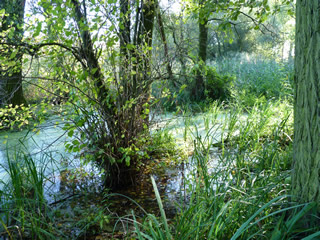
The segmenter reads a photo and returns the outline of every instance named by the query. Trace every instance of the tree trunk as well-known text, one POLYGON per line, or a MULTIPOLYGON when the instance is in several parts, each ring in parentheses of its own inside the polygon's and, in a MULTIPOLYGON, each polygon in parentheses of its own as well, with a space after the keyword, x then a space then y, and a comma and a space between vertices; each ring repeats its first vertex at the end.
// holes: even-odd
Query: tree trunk
POLYGON ((201 17, 201 11, 200 9, 199 18, 199 36, 198 57, 198 61, 199 67, 197 71, 195 84, 193 87, 192 94, 194 98, 194 100, 199 101, 204 100, 205 96, 204 91, 205 93, 205 86, 203 74, 203 69, 206 64, 207 56, 207 51, 208 33, 208 29, 207 25, 208 23, 208 19, 204 17, 201 17))
POLYGON ((85 71, 88 71, 89 76, 91 77, 95 84, 97 90, 98 100, 105 112, 106 121, 107 121, 109 129, 112 135, 114 135, 112 127, 115 120, 111 117, 115 115, 114 114, 113 105, 109 106, 106 101, 110 95, 109 90, 104 83, 104 76, 102 72, 95 52, 88 25, 87 24, 87 19, 84 13, 82 13, 78 0, 70 0, 74 6, 76 20, 81 36, 81 50, 83 59, 86 63, 86 67, 85 71))
MULTIPOLYGON (((172 35, 173 41, 175 45, 176 53, 178 60, 180 64, 180 70, 179 74, 180 76, 179 78, 180 82, 185 82, 187 78, 187 68, 186 64, 187 62, 186 57, 187 53, 185 44, 184 27, 183 15, 184 14, 180 13, 179 18, 179 25, 177 29, 173 27, 172 28, 172 35), (176 29, 177 30, 178 37, 177 39, 176 33, 176 29)), ((175 81, 172 82, 176 88, 179 87, 175 81)), ((182 12, 184 11, 183 9, 182 12)))
MULTIPOLYGON (((0 57, 6 59, 0 66, 0 81, 3 85, 1 85, 4 99, 0 99, 0 104, 12 104, 13 106, 17 105, 26 104, 26 101, 24 97, 22 85, 22 61, 23 55, 19 49, 19 47, 10 47, 6 47, 9 49, 1 49, 0 57), (5 66, 7 61, 11 62, 14 61, 16 65, 9 67, 5 66), (10 59, 12 54, 16 53, 12 60, 10 59)), ((24 22, 24 18, 25 0, 18 0, 14 2, 10 0, 0 1, 0 9, 5 9, 7 16, 1 19, 0 32, 7 31, 10 27, 14 34, 12 38, 7 37, 3 40, 10 44, 10 43, 18 45, 21 43, 23 36, 24 32, 22 27, 24 22)))
POLYGON ((293 44, 290 40, 289 43, 289 47, 290 45, 288 56, 288 61, 291 62, 293 58, 292 53, 293 48, 293 44))
MULTIPOLYGON (((140 78, 137 84, 140 90, 138 95, 142 97, 141 98, 138 105, 141 108, 138 111, 140 115, 144 115, 150 98, 151 76, 151 56, 152 52, 151 50, 153 39, 153 34, 155 11, 155 0, 144 0, 142 3, 142 11, 140 21, 140 25, 141 29, 138 38, 137 44, 137 48, 143 49, 146 45, 149 49, 145 49, 145 54, 140 54, 139 59, 140 65, 139 63, 139 68, 137 72, 140 73, 140 78)), ((143 119, 143 123, 149 126, 149 114, 143 119)))
POLYGON ((216 40, 217 40, 218 47, 217 51, 218 49, 218 56, 221 57, 222 56, 221 47, 220 39, 217 31, 215 31, 216 40))
POLYGON ((121 147, 128 147, 123 142, 120 137, 123 133, 123 130, 118 122, 119 114, 117 110, 115 102, 110 99, 111 94, 109 89, 104 82, 105 77, 102 72, 94 48, 89 28, 87 24, 87 19, 85 14, 86 10, 86 6, 83 6, 83 12, 81 6, 78 0, 71 0, 74 7, 75 17, 81 36, 81 48, 83 60, 86 64, 83 64, 83 70, 87 72, 94 83, 97 94, 97 98, 99 106, 98 112, 102 115, 103 119, 107 124, 107 128, 103 130, 105 133, 109 132, 109 134, 102 135, 96 144, 97 144, 99 148, 104 149, 106 144, 111 144, 114 149, 112 153, 117 158, 114 163, 109 159, 96 159, 100 162, 102 162, 102 167, 106 170, 105 179, 105 186, 113 189, 117 189, 132 184, 131 180, 134 175, 133 167, 126 165, 125 161, 121 160, 121 153, 118 149, 121 147))
POLYGON ((131 75, 130 66, 129 61, 130 63, 130 52, 128 48, 127 49, 127 44, 130 44, 131 40, 130 39, 130 25, 131 23, 130 18, 129 7, 130 1, 124 0, 120 0, 120 28, 119 32, 120 38, 120 59, 121 57, 120 66, 120 80, 122 83, 123 88, 123 92, 122 96, 118 96, 122 99, 120 99, 121 104, 124 104, 128 99, 129 95, 129 91, 133 91, 130 88, 130 81, 131 75))
POLYGON ((164 52, 166 64, 167 71, 169 79, 169 80, 173 80, 173 74, 172 70, 171 63, 169 56, 168 46, 164 29, 164 27, 160 10, 160 7, 158 1, 156 1, 156 7, 158 24, 160 32, 161 39, 164 47, 164 52))
POLYGON ((129 7, 130 1, 120 0, 120 29, 119 33, 120 43, 120 81, 110 87, 106 84, 105 77, 101 69, 91 36, 86 13, 85 0, 80 5, 80 0, 71 0, 74 9, 75 17, 81 37, 81 62, 84 70, 89 76, 94 85, 97 95, 96 103, 97 112, 102 115, 103 127, 105 128, 98 139, 94 139, 96 146, 109 154, 99 155, 98 161, 106 171, 105 180, 106 187, 114 189, 118 189, 133 184, 136 173, 136 159, 131 159, 128 165, 127 159, 131 156, 126 156, 125 150, 129 148, 138 141, 138 137, 144 132, 144 124, 148 119, 148 117, 142 118, 147 113, 142 113, 146 107, 149 99, 149 90, 151 82, 150 77, 151 65, 150 61, 152 41, 153 21, 155 12, 153 0, 146 0, 141 3, 141 11, 137 12, 136 30, 133 39, 136 45, 135 49, 128 49, 127 44, 131 43, 130 26, 130 14, 129 7), (115 94, 113 87, 117 87, 117 97, 113 97, 115 94), (127 104, 129 100, 134 104, 127 104), (107 127, 104 126, 106 121, 107 127), (136 74, 132 73, 136 70, 136 74))
POLYGON ((319 41, 320 31, 320 11, 319 13, 320 4, 320 0, 297 0, 296 11, 296 45, 295 52, 295 87, 294 126, 293 164, 292 183, 292 189, 295 200, 301 203, 314 201, 320 204, 320 64, 319 59, 320 45, 319 41))

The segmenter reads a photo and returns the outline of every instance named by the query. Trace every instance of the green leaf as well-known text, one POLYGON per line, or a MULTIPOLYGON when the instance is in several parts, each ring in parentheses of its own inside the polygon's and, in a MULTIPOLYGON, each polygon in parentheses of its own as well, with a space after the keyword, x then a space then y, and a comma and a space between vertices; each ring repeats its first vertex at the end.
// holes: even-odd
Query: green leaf
POLYGON ((71 137, 73 136, 74 132, 74 130, 70 130, 68 133, 68 136, 71 137))
POLYGON ((131 160, 130 156, 126 156, 125 161, 127 166, 130 166, 130 160, 131 160))
POLYGON ((13 51, 10 56, 10 59, 14 59, 16 57, 17 51, 13 51))
POLYGON ((257 211, 244 223, 241 226, 237 231, 232 237, 231 240, 235 240, 239 238, 237 237, 241 237, 239 236, 248 229, 254 225, 252 224, 250 224, 253 219, 265 209, 271 206, 272 204, 281 199, 284 198, 289 197, 286 195, 281 195, 283 196, 279 196, 273 199, 264 205, 257 211))
POLYGON ((94 75, 98 69, 99 68, 95 68, 91 69, 91 74, 94 75))

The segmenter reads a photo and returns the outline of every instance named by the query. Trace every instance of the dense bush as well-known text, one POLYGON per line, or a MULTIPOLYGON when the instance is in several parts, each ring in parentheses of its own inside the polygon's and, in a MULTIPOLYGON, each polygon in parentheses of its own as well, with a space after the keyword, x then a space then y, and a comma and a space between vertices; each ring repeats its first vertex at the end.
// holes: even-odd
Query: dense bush
MULTIPOLYGON (((165 96, 163 98, 163 102, 162 107, 169 111, 176 110, 177 106, 184 108, 182 109, 191 108, 196 111, 198 108, 203 109, 204 105, 207 101, 211 102, 217 100, 221 102, 226 101, 230 99, 233 87, 234 77, 229 74, 218 73, 215 67, 209 66, 204 66, 196 64, 192 67, 188 73, 186 81, 182 81, 178 82, 182 85, 179 89, 178 87, 172 85, 167 89, 171 97, 165 96), (197 88, 195 80, 197 76, 199 70, 203 77, 205 85, 204 99, 200 102, 194 100, 192 94, 194 88, 197 88)), ((162 94, 166 91, 162 90, 162 94)), ((155 90, 152 92, 157 93, 155 90)))
POLYGON ((231 89, 233 85, 234 79, 234 78, 227 74, 219 74, 214 67, 207 66, 205 69, 205 87, 206 85, 205 95, 207 99, 224 101, 229 99, 231 95, 231 89))

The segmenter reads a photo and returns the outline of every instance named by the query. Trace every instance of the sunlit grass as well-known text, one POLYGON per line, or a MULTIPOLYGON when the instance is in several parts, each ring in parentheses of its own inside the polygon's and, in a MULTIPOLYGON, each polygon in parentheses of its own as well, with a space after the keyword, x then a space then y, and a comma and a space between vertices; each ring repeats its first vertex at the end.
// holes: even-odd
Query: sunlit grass
POLYGON ((234 83, 233 94, 234 99, 244 105, 250 107, 254 105, 259 99, 263 101, 265 100, 278 99, 289 99, 291 102, 293 98, 293 62, 278 62, 273 59, 269 59, 259 56, 247 54, 239 54, 232 57, 227 57, 220 59, 212 63, 217 68, 218 72, 225 74, 228 73, 237 77, 234 83))
MULTIPOLYGON (((177 215, 169 225, 169 235, 174 239, 298 239, 309 236, 318 236, 319 227, 300 229, 303 225, 303 217, 315 218, 309 212, 314 208, 314 204, 297 204, 291 201, 290 192, 293 124, 292 105, 285 101, 270 101, 262 103, 257 103, 251 108, 244 111, 242 105, 231 105, 226 108, 220 108, 213 117, 209 111, 197 117, 188 116, 190 120, 181 120, 167 125, 175 138, 181 138, 181 134, 174 135, 176 130, 183 132, 187 126, 189 133, 187 142, 193 143, 193 154, 191 159, 194 170, 188 172, 193 176, 185 178, 188 199, 180 202, 177 215), (212 152, 220 152, 220 159, 212 158, 212 152), (210 161, 217 161, 213 169, 210 169, 210 161), (213 124, 209 125, 208 119, 211 119, 213 124), (214 131, 215 127, 219 130, 219 134, 214 131), (280 226, 279 222, 285 224, 280 226)), ((149 215, 140 226, 136 225, 136 238, 141 239, 170 239, 167 235, 166 218, 149 215)), ((157 202, 162 201, 157 196, 157 202)), ((161 203, 159 210, 163 211, 161 203)))
MULTIPOLYGON (((162 202, 165 197, 160 195, 155 182, 152 182, 160 212, 159 216, 144 211, 144 217, 133 215, 122 216, 116 223, 123 222, 123 228, 128 230, 122 235, 139 239, 299 239, 309 236, 318 237, 319 227, 303 229, 303 217, 313 218, 310 213, 315 205, 309 203, 299 205, 291 201, 290 194, 293 125, 292 104, 288 101, 282 100, 274 101, 256 102, 252 107, 246 108, 239 104, 219 104, 215 102, 207 106, 206 111, 198 114, 188 110, 178 115, 168 115, 166 120, 153 129, 153 146, 149 146, 149 150, 160 156, 180 154, 175 147, 186 150, 191 156, 187 165, 188 169, 184 178, 184 197, 177 197, 176 207, 177 215, 172 219, 168 219, 162 202)), ((9 181, 2 181, 3 189, 1 193, 1 216, 0 227, 7 237, 15 239, 20 236, 41 236, 45 239, 64 237, 64 230, 61 226, 56 228, 55 223, 64 222, 48 204, 44 196, 44 182, 47 181, 45 172, 46 164, 42 167, 27 155, 19 154, 3 166, 7 171, 9 181)), ((108 201, 105 206, 97 207, 97 213, 92 213, 71 226, 79 230, 77 234, 84 235, 93 226, 101 232, 111 219, 107 213, 108 201)), ((76 236, 71 234, 65 237, 76 236)))

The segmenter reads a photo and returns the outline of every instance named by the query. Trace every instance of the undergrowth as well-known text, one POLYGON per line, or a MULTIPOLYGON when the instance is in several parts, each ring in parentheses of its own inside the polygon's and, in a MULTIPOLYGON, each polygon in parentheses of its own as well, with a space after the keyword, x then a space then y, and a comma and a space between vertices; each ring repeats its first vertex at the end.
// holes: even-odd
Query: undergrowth
MULTIPOLYGON (((293 125, 292 106, 290 101, 283 100, 256 102, 251 108, 245 108, 240 104, 221 105, 216 102, 206 107, 206 112, 195 115, 186 109, 181 116, 178 116, 153 132, 153 138, 148 147, 150 155, 165 159, 169 157, 179 163, 180 149, 192 147, 192 152, 188 165, 188 176, 182 177, 184 193, 176 197, 175 216, 168 219, 163 203, 164 197, 160 195, 155 178, 151 180, 159 210, 158 215, 142 210, 143 214, 138 216, 133 212, 121 217, 113 216, 108 207, 108 200, 102 201, 103 197, 96 197, 102 203, 78 214, 73 213, 75 220, 67 220, 59 204, 49 204, 44 196, 46 177, 46 161, 39 165, 29 155, 19 154, 6 162, 7 179, 2 179, 0 222, 1 235, 11 239, 65 239, 93 237, 109 230, 111 221, 116 223, 107 236, 111 239, 118 237, 130 239, 287 239, 317 239, 320 235, 320 226, 305 226, 304 218, 317 220, 314 203, 299 204, 291 200, 291 170, 293 125), (62 223, 70 221, 69 228, 78 230, 77 234, 65 228, 62 223), (121 236, 117 230, 119 223, 123 226, 121 236)), ((135 201, 127 197, 131 202, 135 201)))
POLYGON ((256 104, 257 101, 268 101, 274 99, 286 99, 292 102, 293 98, 293 62, 278 62, 273 59, 260 58, 262 56, 258 56, 246 54, 242 54, 231 57, 223 58, 211 63, 216 66, 219 73, 228 74, 235 76, 234 84, 231 90, 232 99, 247 107, 251 107, 256 104))
POLYGON ((170 221, 166 218, 161 199, 157 192, 157 187, 154 183, 154 188, 161 213, 159 217, 149 214, 139 223, 133 215, 135 222, 135 237, 139 239, 275 239, 312 239, 320 234, 319 226, 308 228, 304 226, 304 217, 317 219, 312 213, 315 203, 298 204, 292 201, 290 194, 292 147, 292 106, 287 102, 278 101, 255 104, 251 110, 244 114, 239 105, 230 106, 230 113, 219 112, 225 114, 225 118, 217 118, 207 129, 205 134, 195 130, 193 134, 194 152, 191 160, 193 168, 191 172, 191 177, 186 178, 187 192, 188 198, 177 203, 178 212, 175 218, 170 221), (213 153, 218 151, 220 158, 214 165, 214 169, 209 168, 213 153), (218 125, 223 131, 218 134, 214 129, 218 125))

